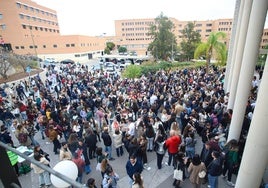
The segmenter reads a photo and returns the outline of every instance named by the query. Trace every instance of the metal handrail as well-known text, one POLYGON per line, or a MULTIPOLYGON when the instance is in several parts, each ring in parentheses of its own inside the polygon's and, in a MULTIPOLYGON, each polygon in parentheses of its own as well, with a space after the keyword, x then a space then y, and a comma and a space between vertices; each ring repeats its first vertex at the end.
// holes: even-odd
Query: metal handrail
POLYGON ((75 187, 80 188, 85 188, 86 186, 78 182, 77 182, 66 176, 45 165, 31 158, 15 149, 0 141, 0 147, 2 147, 15 153, 21 157, 32 163, 46 171, 50 172, 49 173, 54 175, 64 181, 70 184, 75 187))

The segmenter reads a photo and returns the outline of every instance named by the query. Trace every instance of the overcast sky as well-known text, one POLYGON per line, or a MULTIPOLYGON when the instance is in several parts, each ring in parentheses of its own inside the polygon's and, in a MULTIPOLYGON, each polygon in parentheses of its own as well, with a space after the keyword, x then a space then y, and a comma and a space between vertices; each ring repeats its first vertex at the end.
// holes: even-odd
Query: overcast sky
POLYGON ((76 34, 94 36, 99 36, 104 34, 109 35, 115 35, 115 31, 114 20, 141 18, 156 18, 162 11, 165 16, 175 18, 182 21, 209 20, 224 18, 233 18, 236 0, 131 0, 85 0, 32 0, 39 4, 55 10, 57 11, 58 18, 61 34, 76 34))

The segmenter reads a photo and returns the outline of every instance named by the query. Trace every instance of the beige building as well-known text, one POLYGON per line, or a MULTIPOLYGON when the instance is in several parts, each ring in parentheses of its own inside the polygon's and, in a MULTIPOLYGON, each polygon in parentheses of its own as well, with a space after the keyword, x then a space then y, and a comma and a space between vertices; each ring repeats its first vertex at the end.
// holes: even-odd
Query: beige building
POLYGON ((60 35, 60 30, 56 11, 40 5, 30 0, 4 0, 0 2, 0 43, 12 49, 16 54, 26 54, 37 55, 41 58, 52 57, 60 60, 68 58, 75 60, 75 61, 86 60, 98 55, 105 49, 105 38, 101 37, 94 37, 74 35, 67 35, 69 36, 60 35))
MULTIPOLYGON (((151 37, 147 35, 148 31, 149 31, 150 25, 155 23, 154 18, 149 19, 138 19, 116 20, 115 23, 115 29, 116 35, 120 40, 120 45, 127 47, 128 51, 135 51, 139 54, 144 55, 146 54, 146 49, 148 45, 152 41, 151 37)), ((232 19, 222 19, 202 21, 180 21, 174 18, 168 18, 173 22, 175 27, 174 29, 174 33, 177 38, 177 44, 179 45, 182 40, 182 36, 181 32, 189 22, 195 22, 195 30, 199 32, 201 36, 201 41, 206 41, 211 32, 216 32, 220 31, 226 33, 226 37, 224 41, 228 47, 230 39, 232 30, 232 19)), ((268 29, 264 29, 263 39, 261 45, 261 49, 264 45, 268 45, 268 32, 267 34, 268 29)))

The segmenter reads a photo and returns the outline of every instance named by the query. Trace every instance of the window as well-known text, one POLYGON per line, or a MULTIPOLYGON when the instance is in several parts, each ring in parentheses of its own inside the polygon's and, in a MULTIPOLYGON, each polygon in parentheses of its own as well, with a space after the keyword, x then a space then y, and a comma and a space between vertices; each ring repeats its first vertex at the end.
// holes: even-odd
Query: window
POLYGON ((31 49, 35 48, 31 45, 28 47, 31 49))
POLYGON ((36 21, 36 17, 32 17, 33 20, 36 21))
POLYGON ((43 48, 46 48, 46 45, 43 45, 43 48))
POLYGON ((211 32, 211 29, 207 29, 206 32, 211 32))
POLYGON ((34 12, 34 8, 32 7, 30 7, 30 9, 33 13, 34 12))
POLYGON ((21 49, 24 49, 24 46, 20 46, 21 49))
POLYGON ((49 32, 52 32, 52 29, 49 29, 49 32))
POLYGON ((0 27, 0 29, 5 30, 6 28, 6 24, 1 24, 0 27))
POLYGON ((75 47, 75 44, 71 44, 71 47, 75 47))
POLYGON ((22 28, 25 29, 26 29, 26 25, 22 25, 22 28))
POLYGON ((39 13, 41 11, 38 9, 36 9, 36 13, 39 13))
POLYGON ((35 30, 38 30, 38 28, 39 27, 35 26, 35 30))
POLYGON ((16 3, 17 7, 17 8, 21 8, 21 4, 20 3, 16 3))
POLYGON ((24 15, 23 14, 19 14, 20 18, 23 19, 24 19, 24 15))
POLYGON ((29 26, 29 29, 32 30, 32 26, 29 26))
POLYGON ((45 29, 46 33, 48 30, 46 27, 45 29))
POLYGON ((210 23, 205 25, 208 27, 211 27, 213 25, 210 23))
POLYGON ((19 49, 19 46, 15 46, 15 49, 19 49))
POLYGON ((24 9, 27 10, 28 10, 28 6, 26 5, 24 5, 24 9))
POLYGON ((70 44, 66 44, 66 47, 70 47, 70 44))
POLYGON ((30 20, 30 16, 26 16, 27 19, 30 20))
POLYGON ((0 13, 0 19, 3 19, 3 15, 4 14, 0 13))
POLYGON ((202 24, 196 24, 196 27, 202 27, 202 24))
POLYGON ((43 31, 43 29, 44 28, 40 27, 40 31, 43 31))
POLYGON ((54 43, 53 48, 57 48, 57 45, 55 44, 54 43))

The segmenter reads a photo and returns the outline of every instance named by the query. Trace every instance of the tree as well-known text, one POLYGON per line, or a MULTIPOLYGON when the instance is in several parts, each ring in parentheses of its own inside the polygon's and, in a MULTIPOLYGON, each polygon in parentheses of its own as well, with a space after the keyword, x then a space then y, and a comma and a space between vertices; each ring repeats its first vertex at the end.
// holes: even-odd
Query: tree
POLYGON ((196 48, 201 42, 201 36, 198 32, 194 30, 195 25, 193 22, 189 22, 181 32, 182 34, 182 42, 180 43, 181 49, 181 53, 183 61, 184 60, 189 61, 194 58, 194 53, 196 48))
POLYGON ((208 67, 211 61, 212 56, 214 58, 222 64, 226 63, 227 53, 226 46, 223 40, 226 36, 226 34, 222 32, 212 32, 209 37, 208 36, 207 42, 199 44, 195 51, 194 55, 195 59, 197 59, 202 56, 205 56, 206 58, 206 64, 207 68, 206 72, 208 73, 208 67))
POLYGON ((127 52, 127 48, 123 46, 120 46, 118 49, 118 50, 119 53, 123 53, 127 52))
POLYGON ((110 54, 113 49, 114 51, 115 45, 113 42, 107 42, 106 45, 106 47, 104 51, 105 54, 110 54))
POLYGON ((10 53, 6 50, 2 48, 0 48, 0 75, 5 79, 9 78, 8 77, 7 73, 8 71, 16 61, 16 58, 10 53))
POLYGON ((177 45, 176 38, 173 32, 174 28, 174 24, 165 16, 164 16, 162 12, 156 19, 155 17, 155 24, 151 25, 151 26, 148 33, 152 38, 153 40, 149 45, 147 50, 152 54, 155 59, 160 59, 164 60, 173 59, 174 54, 176 54, 177 49, 177 45))
POLYGON ((124 76, 122 77, 129 78, 137 78, 141 77, 141 67, 137 65, 129 65, 124 71, 122 75, 124 76))

